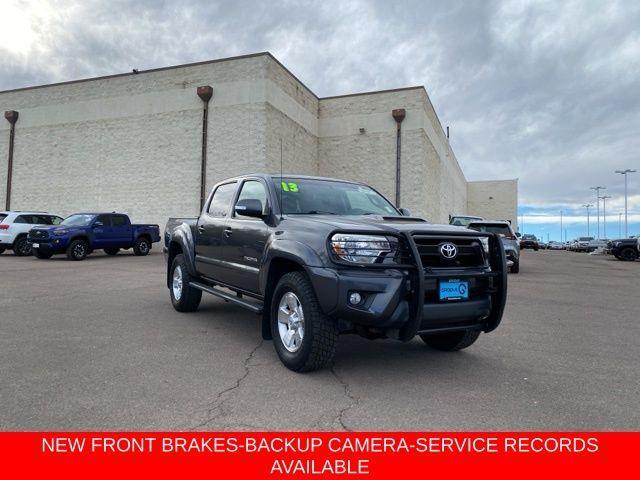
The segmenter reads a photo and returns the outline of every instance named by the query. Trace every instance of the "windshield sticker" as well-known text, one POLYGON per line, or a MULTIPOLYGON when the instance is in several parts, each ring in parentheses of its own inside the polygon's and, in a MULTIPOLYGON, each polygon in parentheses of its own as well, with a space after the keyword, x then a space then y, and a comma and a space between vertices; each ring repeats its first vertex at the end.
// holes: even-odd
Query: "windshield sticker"
POLYGON ((283 190, 287 192, 291 192, 295 193, 299 191, 298 184, 294 182, 288 182, 282 181, 281 184, 283 190))

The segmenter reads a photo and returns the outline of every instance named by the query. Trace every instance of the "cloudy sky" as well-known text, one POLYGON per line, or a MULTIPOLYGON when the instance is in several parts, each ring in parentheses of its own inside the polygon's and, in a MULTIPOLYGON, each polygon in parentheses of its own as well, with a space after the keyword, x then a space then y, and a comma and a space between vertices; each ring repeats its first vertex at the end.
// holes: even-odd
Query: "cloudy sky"
POLYGON ((444 125, 451 126, 451 143, 468 179, 520 178, 520 212, 524 215, 525 231, 559 239, 559 211, 563 209, 569 237, 586 234, 586 218, 580 204, 596 202, 590 186, 607 186, 607 212, 611 214, 607 236, 618 236, 618 213, 623 211, 623 178, 613 170, 631 168, 639 172, 629 177, 630 207, 633 222, 630 233, 640 233, 640 6, 637 0, 619 1, 375 1, 328 0, 315 2, 278 1, 32 0, 0 0, 0 90, 5 89, 170 65, 269 50, 319 96, 424 84, 444 125))

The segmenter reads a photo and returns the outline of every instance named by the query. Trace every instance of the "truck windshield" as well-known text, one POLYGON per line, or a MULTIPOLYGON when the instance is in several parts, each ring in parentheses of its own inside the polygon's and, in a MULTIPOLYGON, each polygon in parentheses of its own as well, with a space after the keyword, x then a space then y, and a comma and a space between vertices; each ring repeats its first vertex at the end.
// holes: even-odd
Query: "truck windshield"
POLYGON ((92 222, 95 217, 94 215, 76 214, 78 215, 71 215, 61 222, 61 225, 74 226, 89 226, 92 222))
POLYGON ((478 223, 470 223, 468 228, 481 232, 488 233, 494 233, 501 234, 507 236, 512 236, 511 230, 509 226, 505 224, 492 224, 484 223, 486 224, 478 223))
POLYGON ((344 215, 369 215, 400 216, 399 211, 387 200, 371 188, 363 185, 335 181, 299 178, 286 178, 273 177, 277 189, 281 195, 281 205, 283 214, 321 214, 344 215))

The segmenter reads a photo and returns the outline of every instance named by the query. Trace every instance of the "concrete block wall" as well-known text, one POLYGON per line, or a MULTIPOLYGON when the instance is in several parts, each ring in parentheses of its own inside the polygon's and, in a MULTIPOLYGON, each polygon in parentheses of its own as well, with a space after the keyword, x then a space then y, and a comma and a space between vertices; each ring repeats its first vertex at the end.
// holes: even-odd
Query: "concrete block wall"
MULTIPOLYGON (((0 92, 0 112, 13 109, 20 112, 16 130, 12 208, 48 210, 63 215, 82 210, 127 211, 135 221, 164 224, 169 216, 197 215, 199 209, 202 112, 203 102, 196 96, 196 86, 211 85, 214 91, 209 110, 207 188, 228 177, 255 172, 278 172, 280 168, 280 143, 282 139, 284 171, 295 173, 344 178, 368 183, 393 201, 395 192, 396 125, 390 111, 404 107, 407 116, 402 124, 402 150, 401 205, 433 222, 446 223, 450 213, 466 213, 468 207, 479 208, 483 188, 468 186, 424 88, 419 87, 319 99, 270 54, 255 55, 19 90, 0 92)), ((9 123, 0 119, 0 199, 5 197, 9 123)), ((506 208, 515 210, 516 196, 506 193, 498 197, 513 203, 506 208)))
POLYGON ((509 220, 516 231, 518 227, 517 205, 518 193, 518 179, 510 180, 484 181, 474 181, 468 183, 468 203, 467 210, 469 214, 481 216, 487 219, 496 220, 509 220))
POLYGON ((439 123, 434 125, 435 113, 427 115, 432 108, 423 87, 327 98, 320 100, 319 115, 319 171, 321 175, 338 177, 369 183, 391 200, 395 200, 396 124, 390 112, 396 108, 405 108, 406 116, 402 124, 401 171, 401 205, 412 210, 414 214, 424 216, 435 223, 447 223, 450 210, 457 209, 464 214, 467 202, 466 180, 451 149, 439 123))

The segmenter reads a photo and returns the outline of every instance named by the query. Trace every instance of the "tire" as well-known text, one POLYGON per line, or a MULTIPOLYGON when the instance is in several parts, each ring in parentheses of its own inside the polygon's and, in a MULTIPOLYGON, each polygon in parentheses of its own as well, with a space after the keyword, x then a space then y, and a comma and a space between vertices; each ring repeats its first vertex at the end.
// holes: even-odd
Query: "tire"
POLYGON ((534 251, 538 251, 540 249, 535 247, 534 246, 534 251))
POLYGON ((13 247, 14 254, 17 256, 28 256, 32 254, 32 249, 31 245, 27 240, 27 236, 22 236, 15 240, 13 247))
POLYGON ((336 324, 322 312, 311 283, 307 275, 302 272, 292 272, 284 275, 277 284, 272 297, 270 317, 271 331, 275 349, 282 363, 291 370, 297 372, 307 372, 320 369, 331 365, 335 354, 338 336, 338 330, 336 324), (285 345, 287 337, 291 343, 285 345), (302 316, 302 322, 298 321, 302 316))
POLYGON ((517 260, 513 262, 513 264, 510 269, 510 272, 514 274, 518 274, 519 272, 519 260, 517 260))
POLYGON ((43 252, 38 249, 34 249, 33 252, 34 252, 34 256, 39 259, 49 259, 52 257, 53 253, 49 252, 43 252))
POLYGON ((112 256, 117 255, 120 249, 118 248, 113 247, 111 248, 105 248, 104 251, 107 255, 111 255, 112 256))
POLYGON ((444 351, 457 351, 471 346, 478 338, 481 332, 477 330, 466 330, 462 331, 434 334, 421 334, 420 337, 428 346, 434 349, 444 351))
POLYGON ((86 241, 79 239, 72 241, 68 247, 66 251, 67 258, 74 261, 81 261, 85 259, 89 252, 89 247, 86 241))
POLYGON ((6 249, 4 247, 1 247, 0 250, 0 256, 6 249))
POLYGON ((623 261, 634 261, 638 258, 638 253, 632 248, 625 248, 620 252, 620 256, 623 261))
POLYGON ((136 241, 133 247, 134 254, 137 256, 147 256, 151 249, 151 243, 147 238, 141 237, 136 240, 136 241))
POLYGON ((182 312, 192 312, 197 310, 201 301, 202 291, 188 285, 193 278, 189 273, 183 254, 179 254, 174 259, 171 266, 170 275, 170 295, 172 304, 175 310, 182 312))

